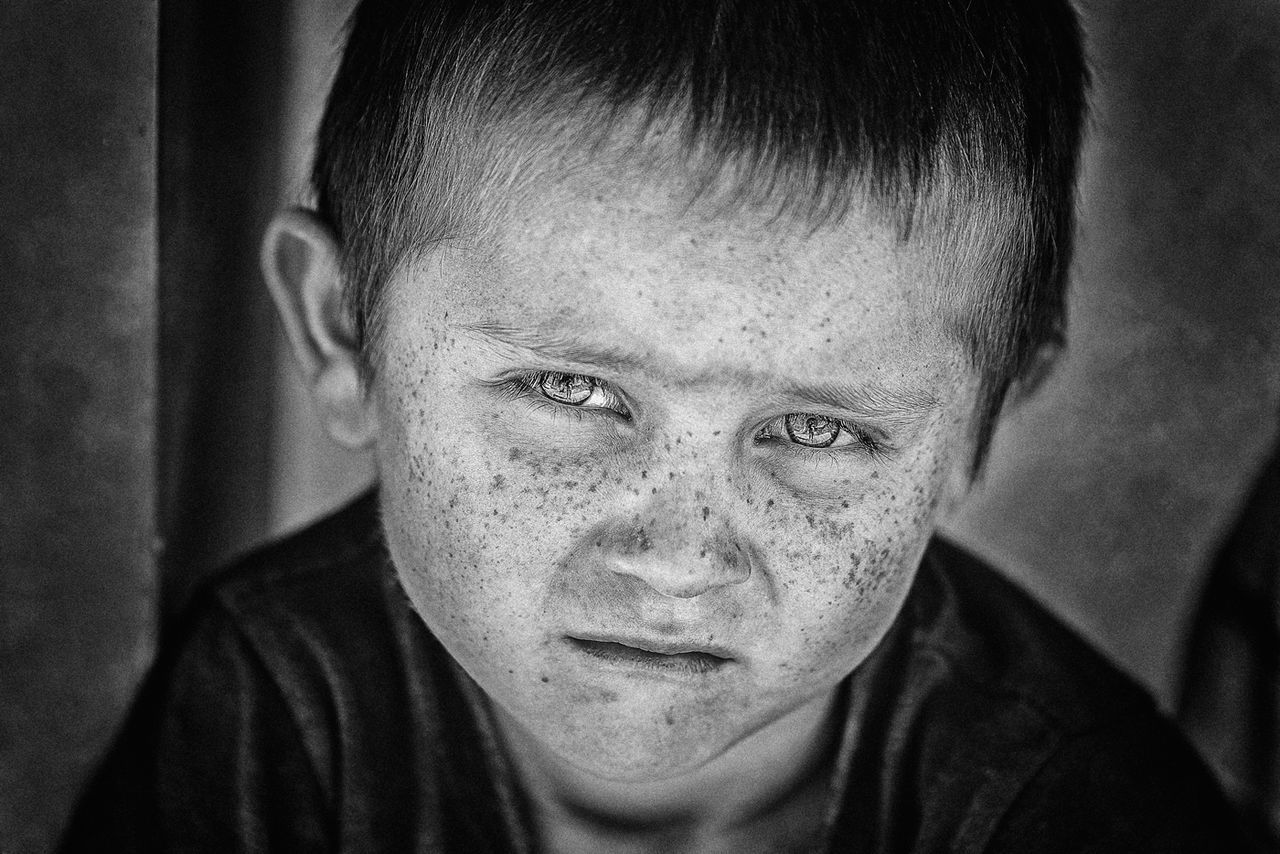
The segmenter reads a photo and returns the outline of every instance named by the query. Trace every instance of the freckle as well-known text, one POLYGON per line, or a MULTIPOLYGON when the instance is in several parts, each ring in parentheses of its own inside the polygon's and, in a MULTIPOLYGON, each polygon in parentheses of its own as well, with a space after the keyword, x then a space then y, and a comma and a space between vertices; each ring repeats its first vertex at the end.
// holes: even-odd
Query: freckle
MULTIPOLYGON (((674 476, 674 472, 670 472, 669 471, 668 476, 669 481, 674 479, 675 475, 674 476)), ((668 445, 668 449, 669 451, 669 447, 668 445)))
POLYGON ((541 676, 541 682, 545 683, 549 683, 549 677, 545 676, 541 676))
POLYGON ((871 479, 877 479, 879 478, 879 474, 878 470, 873 470, 873 471, 870 476, 871 479))
POLYGON ((647 479, 647 470, 642 470, 641 474, 641 478, 643 479, 647 479))
POLYGON ((656 495, 657 489, 656 491, 656 487, 652 488, 651 489, 651 495, 656 495))
POLYGON ((702 517, 704 522, 707 520, 710 514, 710 509, 705 505, 702 509, 702 517))
POLYGON ((773 504, 775 503, 773 499, 768 499, 766 502, 766 506, 767 508, 771 508, 775 505, 773 504))
POLYGON ((850 507, 850 505, 848 501, 841 501, 841 506, 846 509, 850 507))
POLYGON ((664 715, 665 723, 669 726, 674 725, 675 720, 672 713, 669 709, 664 715))
POLYGON ((510 448, 508 455, 508 459, 513 461, 518 460, 523 456, 522 450, 514 446, 510 448))

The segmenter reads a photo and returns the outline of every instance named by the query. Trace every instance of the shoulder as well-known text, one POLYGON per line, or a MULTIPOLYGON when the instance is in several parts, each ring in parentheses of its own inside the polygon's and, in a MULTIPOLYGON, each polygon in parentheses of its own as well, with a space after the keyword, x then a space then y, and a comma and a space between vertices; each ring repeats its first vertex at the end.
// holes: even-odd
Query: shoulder
POLYGON ((278 840, 285 850, 326 849, 336 828, 354 827, 359 834, 376 824, 384 838, 408 833, 415 757, 402 740, 417 720, 401 697, 408 693, 404 649, 421 641, 426 629, 407 619, 397 623, 393 583, 379 535, 375 502, 370 494, 301 532, 250 554, 205 585, 167 641, 120 735, 83 800, 66 842, 66 850, 259 850, 264 839, 278 840), (373 780, 393 780, 390 794, 371 796, 373 780))
POLYGON ((293 534, 248 553, 211 579, 197 594, 187 612, 176 648, 190 647, 202 634, 234 635, 280 685, 287 699, 306 705, 325 698, 314 696, 315 691, 356 690, 400 662, 405 643, 418 642, 425 629, 406 617, 408 607, 399 588, 381 534, 376 493, 370 491, 334 513, 293 534))
POLYGON ((928 651, 946 662, 954 679, 981 693, 1006 696, 1028 706, 1049 726, 1060 732, 1081 732, 1102 724, 1135 715, 1143 719, 1157 713, 1149 694, 1017 585, 970 553, 945 540, 936 539, 927 552, 908 606, 912 608, 913 646, 918 653, 928 651))
POLYGON ((375 726, 405 703, 394 703, 410 690, 406 657, 430 646, 425 628, 415 619, 397 584, 381 535, 375 494, 370 492, 333 514, 296 533, 246 555, 211 580, 191 604, 182 637, 173 644, 175 654, 187 661, 177 664, 176 671, 206 670, 231 661, 218 650, 233 649, 241 660, 234 666, 255 673, 262 686, 281 696, 318 768, 329 768, 335 758, 330 753, 334 733, 343 732, 346 739, 375 726))
POLYGON ((917 671, 930 671, 929 686, 941 703, 926 704, 919 725, 971 740, 962 751, 981 776, 1004 776, 1003 785, 987 787, 981 825, 968 825, 972 839, 989 839, 992 851, 1177 851, 1244 850, 1232 847, 1238 829, 1223 796, 1197 755, 1143 689, 1010 581, 955 545, 940 541, 931 545, 909 602, 910 650, 917 671))
POLYGON ((379 593, 386 570, 386 558, 379 527, 376 493, 367 492, 334 513, 282 539, 263 546, 242 557, 212 578, 197 595, 191 609, 194 614, 211 607, 251 622, 268 615, 321 618, 351 594, 363 601, 379 593))

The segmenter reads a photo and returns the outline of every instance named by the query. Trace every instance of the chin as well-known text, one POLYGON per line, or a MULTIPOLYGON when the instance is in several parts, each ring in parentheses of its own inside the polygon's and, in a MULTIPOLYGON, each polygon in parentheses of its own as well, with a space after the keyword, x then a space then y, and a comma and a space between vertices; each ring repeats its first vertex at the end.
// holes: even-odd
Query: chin
POLYGON ((562 724, 553 730, 544 728, 535 735, 564 761, 578 769, 600 779, 634 783, 674 778, 695 770, 727 751, 738 739, 723 731, 726 721, 723 715, 690 710, 636 709, 629 715, 623 709, 598 708, 557 718, 562 724))
POLYGON ((575 749, 576 745, 568 747, 573 755, 563 755, 566 760, 580 771, 602 780, 632 784, 658 782, 679 777, 697 770, 723 751, 708 750, 707 745, 690 740, 671 740, 664 744, 656 744, 651 741, 644 743, 599 745, 596 749, 575 749))

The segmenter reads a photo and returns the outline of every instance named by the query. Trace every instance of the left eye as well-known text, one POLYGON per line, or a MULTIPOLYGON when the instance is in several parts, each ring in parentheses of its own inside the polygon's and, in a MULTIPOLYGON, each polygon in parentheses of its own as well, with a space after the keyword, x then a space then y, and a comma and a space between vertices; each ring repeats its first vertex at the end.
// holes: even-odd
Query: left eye
POLYGON ((810 413, 790 413, 773 420, 762 429, 756 438, 779 440, 785 439, 796 445, 806 448, 824 449, 859 445, 870 448, 878 444, 865 431, 852 427, 838 419, 810 413))

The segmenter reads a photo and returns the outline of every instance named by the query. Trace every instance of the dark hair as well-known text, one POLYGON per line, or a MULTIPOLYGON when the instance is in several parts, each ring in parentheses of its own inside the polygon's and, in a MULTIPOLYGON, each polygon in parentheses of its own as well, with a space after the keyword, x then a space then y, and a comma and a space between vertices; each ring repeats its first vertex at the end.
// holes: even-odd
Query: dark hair
POLYGON ((392 0, 362 0, 351 19, 347 46, 322 119, 313 177, 318 209, 340 241, 348 301, 369 372, 380 334, 382 284, 407 254, 475 227, 486 189, 514 186, 518 174, 546 145, 593 150, 621 128, 638 129, 636 141, 658 127, 674 130, 688 161, 703 164, 704 187, 730 183, 738 200, 776 201, 780 209, 821 222, 839 217, 860 193, 893 218, 905 240, 915 228, 933 227, 951 251, 976 254, 984 281, 971 288, 956 327, 984 381, 978 448, 984 450, 1007 389, 1034 369, 1044 348, 1060 346, 1065 322, 1065 285, 1073 231, 1074 187, 1087 81, 1078 22, 1066 0, 392 0))

